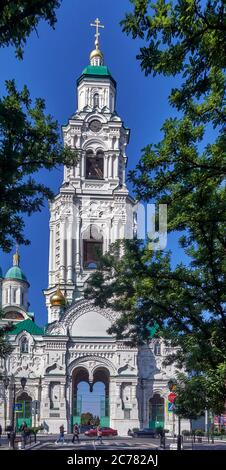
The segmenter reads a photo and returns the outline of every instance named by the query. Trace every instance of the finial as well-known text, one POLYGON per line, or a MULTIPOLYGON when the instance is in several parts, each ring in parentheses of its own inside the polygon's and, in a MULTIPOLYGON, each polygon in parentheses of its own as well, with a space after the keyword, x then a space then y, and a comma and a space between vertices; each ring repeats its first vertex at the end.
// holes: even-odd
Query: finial
POLYGON ((99 48, 99 38, 100 34, 99 32, 99 28, 104 28, 104 25, 101 25, 100 21, 97 17, 96 19, 93 24, 92 22, 89 26, 96 27, 95 40, 95 44, 97 51, 99 48))
POLYGON ((90 61, 91 65, 96 66, 104 65, 103 64, 103 55, 99 48, 99 38, 100 34, 99 32, 99 28, 105 28, 103 27, 105 26, 100 24, 100 21, 97 17, 93 24, 92 22, 90 25, 96 28, 95 39, 95 49, 91 52, 90 57, 90 61))
POLYGON ((13 266, 19 266, 20 258, 18 247, 18 244, 16 244, 16 252, 13 256, 13 266))

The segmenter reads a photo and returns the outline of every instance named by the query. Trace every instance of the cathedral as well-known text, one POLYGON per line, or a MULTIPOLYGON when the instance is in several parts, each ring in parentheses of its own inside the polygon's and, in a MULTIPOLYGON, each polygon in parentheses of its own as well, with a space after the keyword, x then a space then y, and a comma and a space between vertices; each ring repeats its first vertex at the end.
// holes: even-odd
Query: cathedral
POLYGON ((67 125, 62 128, 64 144, 77 150, 78 162, 74 167, 65 167, 62 183, 59 192, 50 204, 48 286, 44 292, 48 317, 48 324, 42 328, 37 325, 29 304, 29 282, 22 270, 18 248, 13 257, 13 264, 5 275, 0 271, 0 305, 3 311, 2 324, 13 321, 13 328, 8 335, 13 351, 5 360, 0 360, 0 374, 7 379, 7 386, 3 387, 0 399, 0 423, 7 425, 15 419, 17 429, 24 420, 30 426, 42 425, 50 433, 58 432, 60 425, 64 425, 67 432, 71 432, 74 423, 80 423, 82 413, 92 411, 85 408, 80 384, 85 383, 90 395, 95 393, 97 414, 102 426, 109 426, 118 430, 118 435, 126 435, 129 428, 156 428, 160 426, 172 432, 178 427, 168 399, 168 381, 176 376, 174 366, 164 366, 163 362, 170 350, 153 333, 148 344, 140 348, 131 348, 108 334, 108 329, 120 314, 110 309, 101 309, 85 299, 83 295, 87 280, 97 266, 100 254, 107 251, 110 244, 119 238, 132 238, 136 231, 136 205, 127 188, 125 175, 127 160, 127 148, 130 132, 116 111, 116 83, 104 61, 99 42, 100 22, 96 20, 95 48, 90 55, 90 63, 82 72, 77 81, 77 111, 70 117, 67 125), (103 391, 98 395, 98 386, 101 382, 103 391))

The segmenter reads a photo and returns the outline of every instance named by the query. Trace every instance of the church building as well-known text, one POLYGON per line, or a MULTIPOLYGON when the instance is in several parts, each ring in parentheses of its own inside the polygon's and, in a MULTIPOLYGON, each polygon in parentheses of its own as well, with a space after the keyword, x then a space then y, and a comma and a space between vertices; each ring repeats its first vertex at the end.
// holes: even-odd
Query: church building
POLYGON ((14 402, 21 404, 15 414, 17 428, 23 420, 30 426, 43 424, 46 430, 51 433, 58 432, 62 423, 68 432, 72 431, 73 423, 81 423, 81 413, 91 411, 84 408, 84 398, 79 384, 85 384, 91 395, 95 394, 97 411, 102 426, 109 426, 118 430, 118 435, 126 435, 129 429, 161 426, 172 432, 177 425, 167 399, 169 392, 168 381, 176 376, 174 366, 163 366, 163 362, 170 351, 159 338, 152 337, 147 345, 140 348, 133 348, 109 335, 108 329, 120 314, 110 309, 101 309, 85 299, 83 294, 88 279, 97 266, 100 254, 106 252, 111 244, 119 238, 132 238, 136 230, 136 205, 126 186, 127 145, 129 141, 130 130, 126 127, 116 110, 116 96, 117 84, 106 65, 99 44, 100 21, 96 19, 95 49, 90 53, 90 63, 82 72, 77 81, 77 111, 70 117, 67 125, 62 128, 64 144, 77 150, 78 162, 74 167, 64 167, 63 181, 58 194, 50 204, 50 221, 48 285, 44 292, 49 322, 43 329, 37 325, 29 306, 29 283, 21 268, 18 249, 13 258, 13 265, 4 276, 0 271, 0 304, 4 313, 2 324, 12 321, 14 325, 8 337, 14 349, 6 360, 0 359, 0 374, 9 380, 0 398, 0 423, 11 424, 14 402), (98 395, 101 386, 102 393, 98 395))

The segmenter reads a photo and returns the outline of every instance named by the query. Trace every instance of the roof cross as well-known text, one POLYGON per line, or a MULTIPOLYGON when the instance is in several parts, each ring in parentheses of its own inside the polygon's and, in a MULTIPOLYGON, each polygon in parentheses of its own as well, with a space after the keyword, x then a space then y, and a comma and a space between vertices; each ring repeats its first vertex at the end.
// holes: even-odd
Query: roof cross
POLYGON ((104 28, 104 25, 101 25, 100 21, 97 17, 96 19, 93 24, 92 22, 89 26, 96 27, 95 39, 96 37, 95 43, 96 49, 98 49, 99 43, 99 38, 100 34, 99 32, 99 28, 104 28))

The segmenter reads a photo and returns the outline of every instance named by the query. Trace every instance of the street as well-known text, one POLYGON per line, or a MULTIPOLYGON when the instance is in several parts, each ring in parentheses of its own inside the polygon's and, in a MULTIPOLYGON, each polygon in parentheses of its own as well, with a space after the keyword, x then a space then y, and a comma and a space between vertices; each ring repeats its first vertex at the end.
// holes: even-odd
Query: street
MULTIPOLYGON (((79 443, 75 442, 74 445, 71 441, 73 435, 65 435, 65 443, 56 443, 58 435, 37 435, 37 445, 34 446, 34 442, 33 440, 31 450, 71 450, 75 449, 86 450, 124 450, 128 449, 147 450, 153 449, 160 450, 164 450, 160 444, 159 438, 143 438, 119 437, 121 436, 105 438, 102 440, 102 444, 95 439, 81 435, 79 443)), ((214 444, 206 442, 198 443, 199 442, 193 443, 190 441, 183 442, 183 450, 226 450, 226 441, 215 441, 214 444)), ((6 437, 2 437, 2 443, 0 450, 9 449, 8 445, 8 441, 6 437)), ((171 444, 177 442, 167 438, 165 446, 165 450, 169 450, 171 444)), ((30 447, 29 443, 26 447, 28 451, 30 447)))

